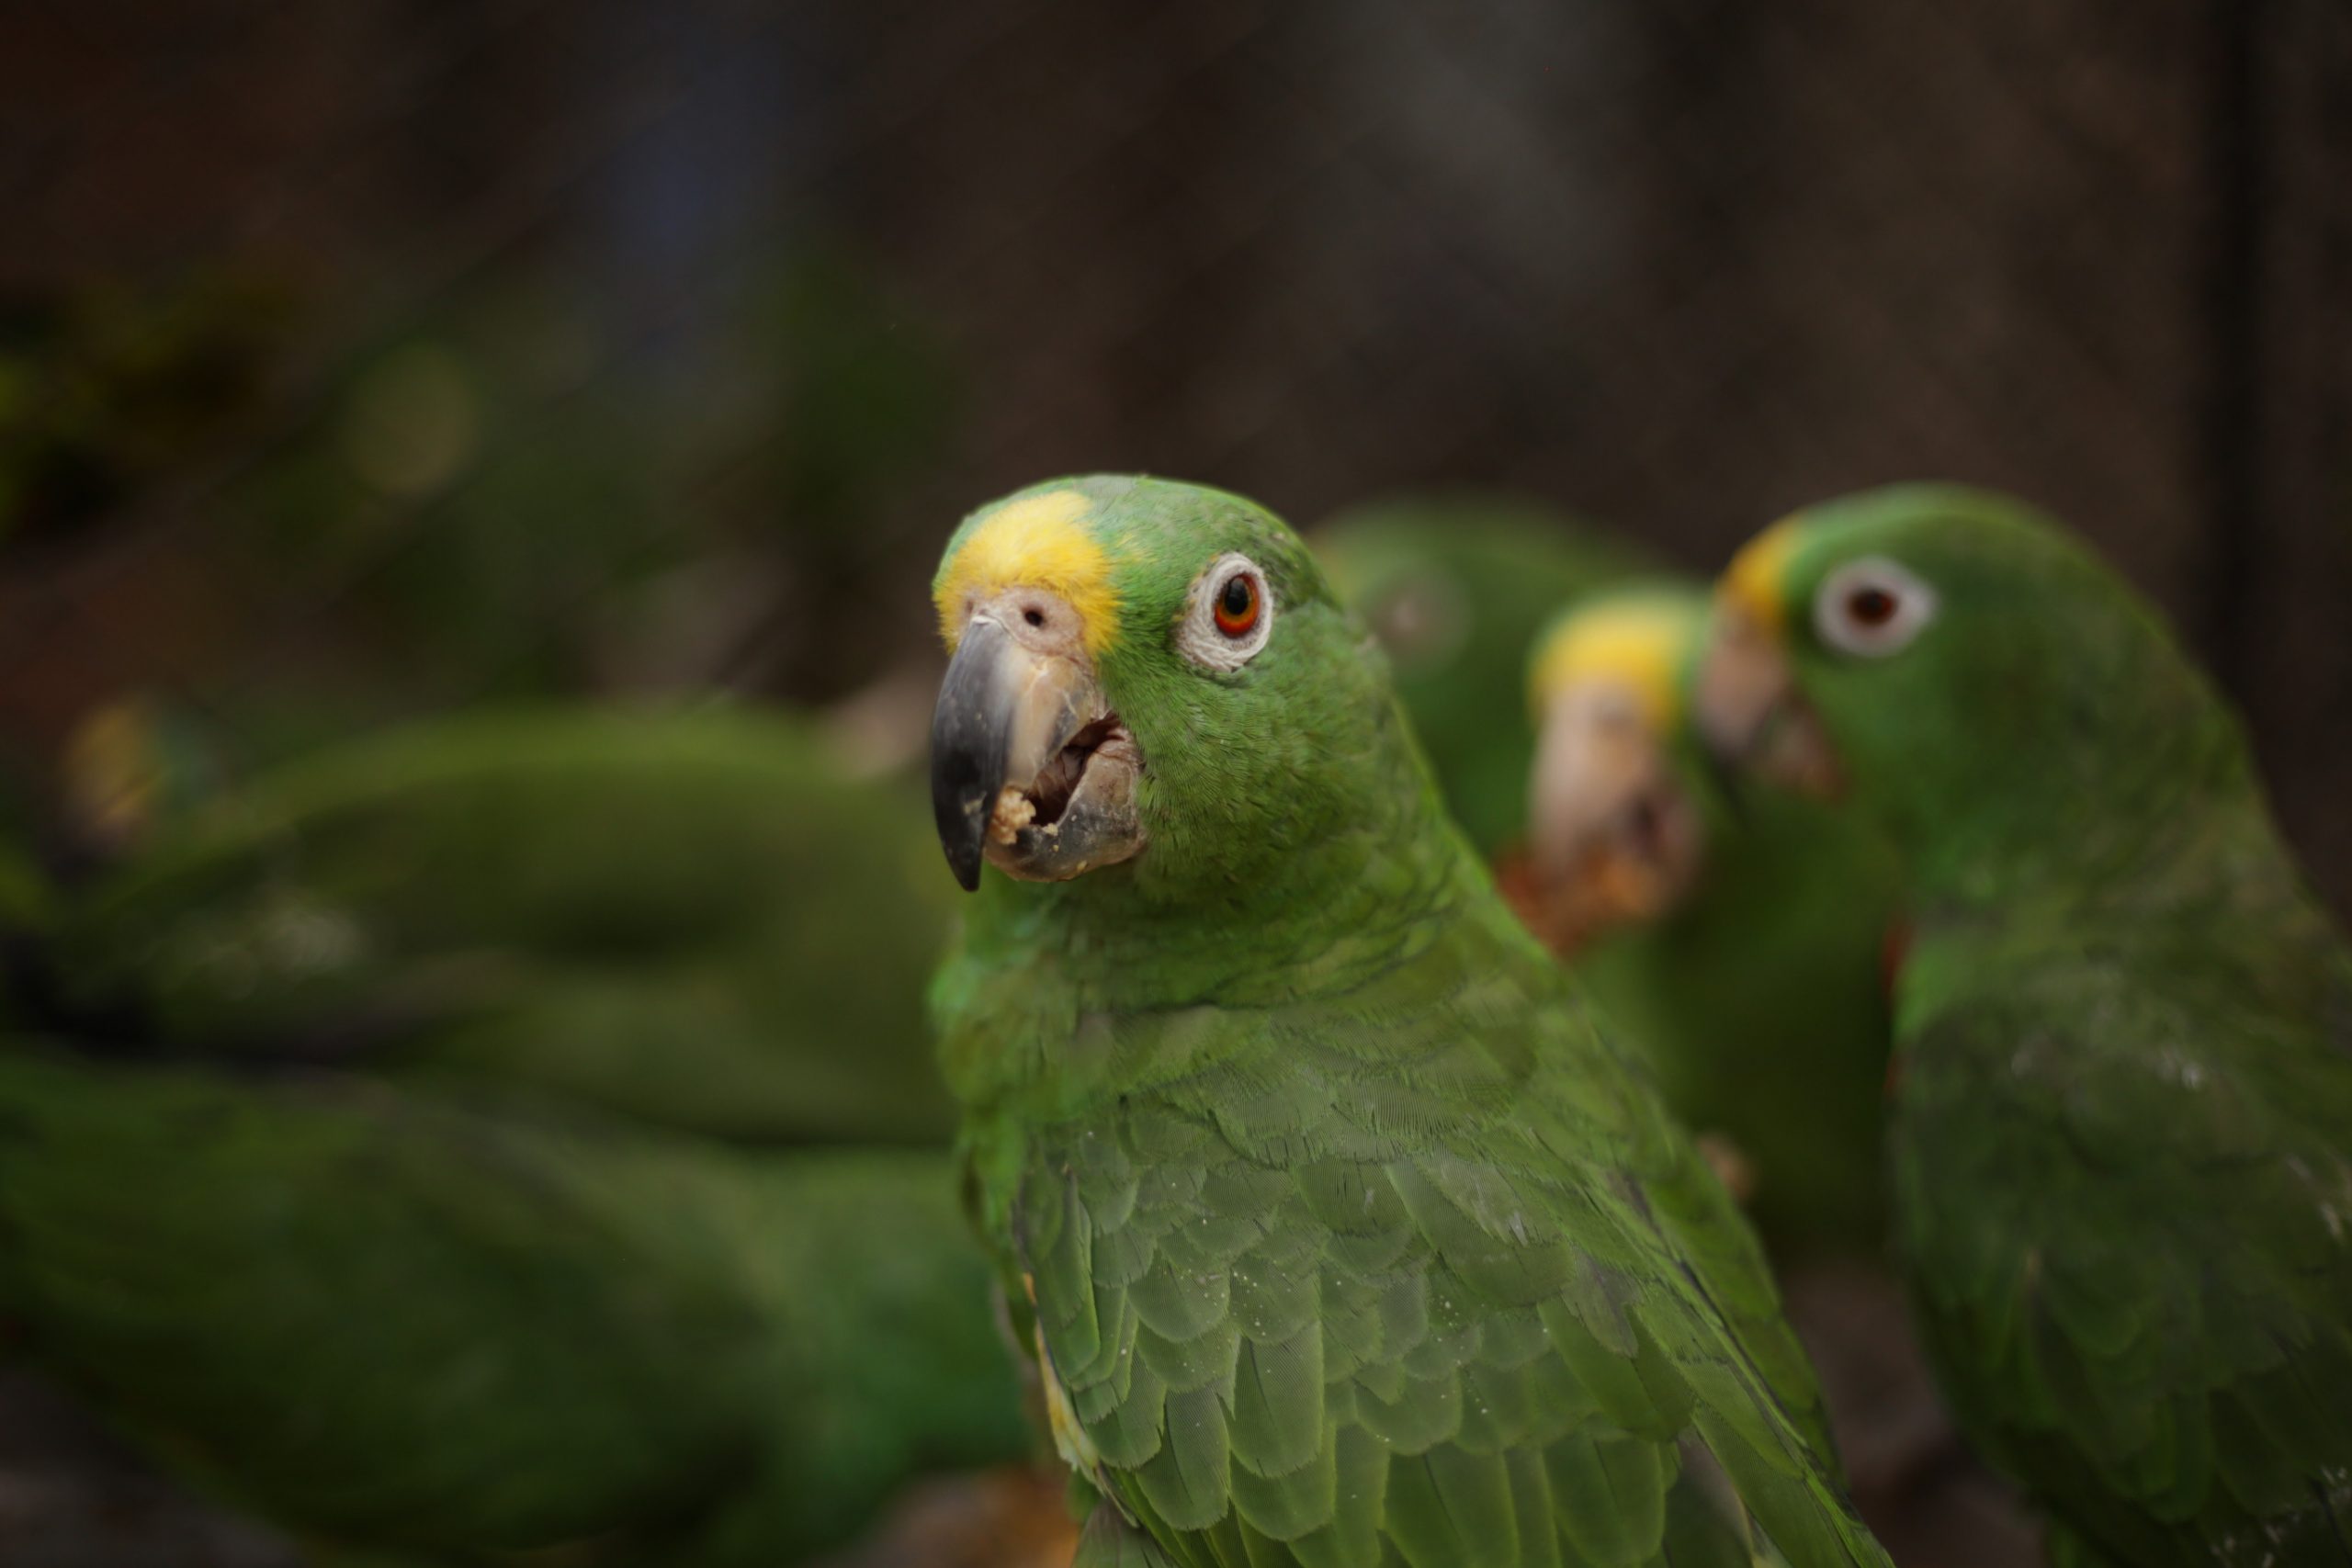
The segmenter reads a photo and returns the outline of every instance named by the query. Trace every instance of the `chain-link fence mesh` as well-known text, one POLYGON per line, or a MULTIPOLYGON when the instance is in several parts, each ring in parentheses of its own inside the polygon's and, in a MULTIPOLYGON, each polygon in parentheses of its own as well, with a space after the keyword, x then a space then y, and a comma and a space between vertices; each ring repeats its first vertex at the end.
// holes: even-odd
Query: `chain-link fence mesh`
POLYGON ((1302 522, 1377 491, 1463 481, 1522 490, 1627 527, 1698 568, 1790 506, 1877 480, 1942 475, 2014 489, 2071 518, 2181 620, 2247 709, 2290 829, 2340 908, 2352 892, 2352 14, 2335 0, 1603 0, 1124 6, 616 0, 203 0, 176 6, 21 0, 0 15, 0 723, 19 806, 51 790, 66 739, 97 706, 136 692, 182 710, 232 770, 386 716, 546 692, 732 687, 829 701, 928 657, 923 584, 949 522, 972 502, 1057 471, 1141 468, 1230 485, 1302 522))

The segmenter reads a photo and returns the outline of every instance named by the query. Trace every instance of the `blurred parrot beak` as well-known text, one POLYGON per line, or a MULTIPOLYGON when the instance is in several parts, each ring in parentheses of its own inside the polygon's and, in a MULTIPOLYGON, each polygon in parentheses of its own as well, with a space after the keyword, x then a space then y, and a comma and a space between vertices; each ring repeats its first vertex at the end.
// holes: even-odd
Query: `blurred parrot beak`
MULTIPOLYGON (((1742 773, 1816 798, 1833 798, 1842 792, 1845 781, 1833 747, 1816 713, 1798 691, 1782 645, 1742 598, 1728 594, 1717 600, 1709 643, 1698 679, 1695 717, 1711 759, 1729 773, 1742 773)), ((1736 778, 1725 779, 1735 800, 1736 778)))
POLYGON ((1543 716, 1530 798, 1530 866, 1537 934, 1564 957, 1616 925, 1656 919, 1678 901, 1696 878, 1703 859, 1703 836, 1697 809, 1675 776, 1663 745, 1631 691, 1613 679, 1570 681, 1548 700, 1543 716))
POLYGON ((977 890, 983 858, 1023 880, 1063 880, 1134 856, 1144 841, 1133 798, 1141 759, 1133 739, 1108 705, 1085 649, 1067 629, 1077 618, 1063 605, 1036 627, 1025 613, 1041 595, 1021 589, 975 604, 940 688, 931 731, 932 787, 936 829, 951 869, 965 890, 977 890))

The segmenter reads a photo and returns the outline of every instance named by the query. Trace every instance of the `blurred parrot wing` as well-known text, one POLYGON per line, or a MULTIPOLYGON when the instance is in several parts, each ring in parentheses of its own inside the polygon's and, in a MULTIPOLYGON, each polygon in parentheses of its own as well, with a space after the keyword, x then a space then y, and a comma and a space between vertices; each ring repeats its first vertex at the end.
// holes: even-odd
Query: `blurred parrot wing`
POLYGON ((1965 1422, 2029 1487, 2064 1502, 2068 1519, 2120 1562, 2352 1562, 2352 1171, 2340 1130, 2352 1122, 2342 1073, 2278 1040, 2217 1039, 2206 1020, 2114 969, 2074 968, 2022 977, 1931 1022, 1905 1047, 1896 1164, 1905 1255, 1930 1348, 1965 1422), (2098 1026, 2068 1033, 2060 1021, 2088 1016, 2098 1026))
POLYGON ((767 1162, 599 1122, 481 1115, 350 1080, 253 1081, 179 1070, 109 1068, 17 1043, 0 1048, 0 1310, 24 1329, 26 1348, 210 1489, 309 1532, 383 1547, 475 1551, 621 1540, 755 1514, 766 1550, 837 1539, 917 1468, 1021 1455, 1017 1397, 984 1306, 985 1268, 964 1236, 942 1156, 811 1155, 767 1162))
POLYGON ((729 711, 648 714, 554 708, 433 721, 331 749, 278 770, 164 834, 67 906, 41 947, 58 1013, 69 1029, 99 1020, 186 1054, 383 1065, 571 1098, 639 1119, 728 1136, 944 1142, 955 1118, 933 1066, 919 999, 947 923, 919 802, 845 774, 806 728, 772 715, 729 711))
POLYGON ((40 1357, 233 1493, 323 1529, 521 1543, 604 1529, 612 1517, 692 1492, 697 1469, 727 1467, 755 1430, 738 1382, 758 1325, 722 1276, 688 1274, 601 1185, 591 1150, 561 1138, 334 1085, 264 1089, 184 1073, 116 1071, 10 1045, 0 1066, 0 1289, 40 1357), (707 1360, 671 1365, 671 1341, 707 1347, 707 1360))

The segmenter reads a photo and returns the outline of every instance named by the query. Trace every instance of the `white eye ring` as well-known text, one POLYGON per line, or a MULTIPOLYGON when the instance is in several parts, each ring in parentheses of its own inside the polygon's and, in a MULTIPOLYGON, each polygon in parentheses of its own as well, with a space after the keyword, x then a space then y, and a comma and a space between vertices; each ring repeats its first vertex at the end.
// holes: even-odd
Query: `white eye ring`
POLYGON ((1825 643, 1844 652, 1873 658, 1887 657, 1908 646, 1933 619, 1939 607, 1936 592, 1927 582, 1894 560, 1872 557, 1849 562, 1828 574, 1816 592, 1814 608, 1815 629, 1825 643))
POLYGON ((1190 592, 1186 612, 1176 631, 1177 649, 1191 662, 1207 670, 1227 672, 1242 668, 1266 646, 1277 614, 1274 595, 1265 573, 1255 562, 1238 552, 1227 552, 1215 558, 1194 581, 1190 592), (1257 589, 1254 617, 1238 635, 1220 625, 1218 600, 1235 578, 1247 576, 1257 589))

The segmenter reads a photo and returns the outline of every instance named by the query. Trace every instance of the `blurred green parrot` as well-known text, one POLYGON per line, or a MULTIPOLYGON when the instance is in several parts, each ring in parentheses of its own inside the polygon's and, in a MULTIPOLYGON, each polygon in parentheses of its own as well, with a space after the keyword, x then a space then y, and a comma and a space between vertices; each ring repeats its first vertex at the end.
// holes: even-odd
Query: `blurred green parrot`
POLYGON ((1815 1389, 1752 1235, 1625 1050, 1594 1026, 1573 985, 1510 914, 1441 799, 1378 660, 1295 535, 1254 504, 1196 486, 1104 476, 1046 483, 974 513, 948 544, 934 593, 951 658, 933 728, 933 812, 953 872, 977 897, 934 992, 981 1215, 1039 1363, 1060 1453, 1100 1495, 1078 1557, 1081 1564, 1470 1568, 1755 1560, 1760 1533, 1796 1565, 1887 1561, 1846 1503, 1815 1389))
POLYGON ((1889 848, 1863 824, 1799 793, 1751 786, 1728 798, 1691 727, 1690 687, 1706 641, 1709 597, 1697 584, 1655 580, 1600 592, 1571 606, 1537 641, 1528 672, 1539 736, 1526 854, 1512 880, 1521 913, 1618 1021, 1654 1054, 1669 1104, 1694 1131, 1724 1140, 1743 1199, 1779 1256, 1874 1252, 1883 1228, 1884 1077, 1892 1027, 1881 964, 1896 919, 1895 866, 1889 848))
POLYGON ((510 1097, 486 1103, 335 1072, 274 1075, 100 1061, 18 1036, 0 1046, 0 1309, 16 1346, 198 1488, 312 1540, 321 1561, 488 1562, 498 1553, 560 1549, 576 1564, 757 1564, 795 1562, 866 1528, 902 1484, 926 1472, 1020 1461, 1029 1454, 1029 1426, 944 1156, 926 1151, 761 1151, 586 1115, 529 1114, 510 1097))
POLYGON ((1581 595, 1650 569, 1636 547, 1537 504, 1492 495, 1439 493, 1369 503, 1341 512, 1312 530, 1309 540, 1332 583, 1370 626, 1387 653, 1398 695, 1438 775, 1448 807, 1483 855, 1496 860, 1518 840, 1527 823, 1526 795, 1533 749, 1520 703, 1528 646, 1547 620, 1581 595))
POLYGON ((566 1096, 640 1121, 743 1139, 945 1143, 955 1117, 933 1061, 921 999, 947 928, 918 794, 895 783, 847 778, 818 734, 787 718, 724 708, 669 713, 547 708, 438 719, 322 750, 155 827, 137 855, 61 909, 44 951, 53 1007, 91 1029, 130 1030, 154 1050, 332 1064, 371 1055, 373 1072, 566 1096))
POLYGON ((1715 635, 1698 682, 1700 724, 1720 753, 1768 776, 1842 791, 1898 848, 1913 936, 1896 977, 1891 1225, 1928 1352, 1964 1432, 2049 1510, 2053 1561, 2121 1565, 2341 1564, 2352 1558, 2352 955, 2280 840, 2236 720, 2148 607, 2059 526, 2008 498, 1951 486, 1871 491, 1804 513, 1754 540, 1725 573, 1715 635))
POLYGON ((803 1147, 877 1138, 932 1145, 946 1131, 921 1001, 944 922, 918 798, 842 777, 798 725, 732 711, 639 716, 586 712, 469 716, 327 750, 157 826, 131 859, 85 888, 18 897, 0 866, 17 965, 0 1043, 0 1311, 17 1348, 199 1485, 315 1540, 324 1561, 475 1562, 559 1548, 564 1563, 757 1565, 796 1561, 847 1540, 915 1476, 1028 1459, 1031 1428, 945 1150, 803 1147))

